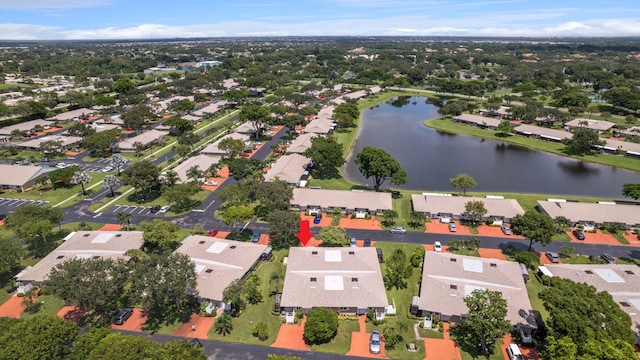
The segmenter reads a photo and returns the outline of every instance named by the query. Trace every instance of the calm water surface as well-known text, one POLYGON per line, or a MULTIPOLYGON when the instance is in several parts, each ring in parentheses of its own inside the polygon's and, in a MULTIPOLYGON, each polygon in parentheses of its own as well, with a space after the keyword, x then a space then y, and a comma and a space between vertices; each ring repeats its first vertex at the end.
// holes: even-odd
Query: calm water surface
MULTIPOLYGON (((396 99, 363 112, 360 131, 355 149, 344 168, 345 176, 351 181, 362 184, 372 184, 360 174, 354 160, 356 155, 365 145, 383 148, 402 165, 408 175, 407 183, 397 188, 430 191, 454 191, 448 179, 460 173, 469 173, 478 183, 472 190, 482 191, 536 193, 589 196, 609 198, 622 198, 621 191, 623 183, 640 183, 640 173, 580 161, 499 142, 461 135, 445 134, 424 126, 422 121, 439 117, 436 106, 426 103, 426 98, 413 97, 396 99)), ((383 187, 391 186, 386 181, 383 187)))

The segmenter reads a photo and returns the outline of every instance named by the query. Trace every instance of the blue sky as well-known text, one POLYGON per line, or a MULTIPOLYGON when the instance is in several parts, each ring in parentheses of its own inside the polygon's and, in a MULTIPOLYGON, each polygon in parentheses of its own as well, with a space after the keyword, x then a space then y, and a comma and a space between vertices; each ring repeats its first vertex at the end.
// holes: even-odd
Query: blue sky
POLYGON ((362 0, 187 0, 180 1, 147 0, 0 0, 0 39, 14 40, 45 39, 129 39, 191 37, 264 36, 365 35, 482 36, 526 36, 545 37, 568 36, 640 36, 640 6, 636 0, 607 1, 573 0, 362 0))

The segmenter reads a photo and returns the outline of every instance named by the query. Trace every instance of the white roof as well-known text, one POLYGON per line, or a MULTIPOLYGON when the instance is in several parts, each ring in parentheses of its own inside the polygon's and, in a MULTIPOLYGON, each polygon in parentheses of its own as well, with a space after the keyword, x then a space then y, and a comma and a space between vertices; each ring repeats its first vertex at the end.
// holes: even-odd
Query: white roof
POLYGON ((303 133, 296 138, 292 142, 286 151, 289 153, 296 153, 301 154, 309 148, 312 144, 311 139, 321 135, 314 133, 303 133))
POLYGON ((452 196, 437 196, 422 194, 412 194, 412 202, 414 211, 417 211, 434 215, 443 214, 441 215, 449 214, 459 216, 466 213, 465 204, 471 201, 482 201, 487 211, 486 216, 496 216, 511 218, 519 214, 524 214, 524 210, 515 199, 505 199, 485 197, 486 198, 476 197, 452 196))
POLYGON ((125 140, 118 142, 117 146, 121 149, 134 149, 134 143, 138 142, 146 146, 153 142, 159 138, 166 136, 169 132, 152 129, 147 131, 146 131, 141 134, 125 140))
POLYGON ((598 224, 618 222, 631 226, 635 226, 640 224, 640 206, 623 204, 606 204, 571 202, 538 201, 539 207, 551 217, 555 218, 559 216, 563 216, 575 223, 582 222, 594 222, 598 224))
POLYGON ((306 167, 311 160, 299 154, 291 154, 289 155, 285 155, 279 158, 271 167, 264 176, 265 181, 273 181, 277 178, 286 182, 289 184, 298 184, 304 172, 306 167))
POLYGON ((228 153, 218 148, 219 143, 224 139, 229 138, 240 140, 244 142, 248 141, 250 138, 250 136, 246 134, 242 134, 236 132, 229 134, 222 137, 202 150, 201 151, 202 154, 220 155, 228 153))
POLYGON ((214 157, 201 154, 193 157, 188 158, 181 163, 173 169, 177 174, 180 182, 188 182, 189 178, 187 177, 187 173, 192 166, 197 166, 201 171, 206 172, 212 164, 216 164, 220 161, 220 157, 214 157))
POLYGON ((330 208, 337 207, 351 210, 356 209, 366 209, 370 211, 392 210, 392 198, 391 193, 385 192, 363 191, 339 190, 311 189, 309 188, 293 188, 293 197, 290 203, 293 206, 301 206, 305 207, 314 206, 319 206, 322 208, 330 208))

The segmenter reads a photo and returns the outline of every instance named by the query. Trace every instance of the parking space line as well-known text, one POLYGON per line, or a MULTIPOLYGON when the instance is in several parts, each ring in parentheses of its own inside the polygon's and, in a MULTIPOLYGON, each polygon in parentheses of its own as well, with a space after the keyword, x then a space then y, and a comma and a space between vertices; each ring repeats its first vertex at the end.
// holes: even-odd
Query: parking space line
POLYGON ((131 209, 130 213, 134 214, 132 213, 138 208, 134 206, 132 207, 131 208, 131 209))
POLYGON ((115 207, 112 211, 114 213, 115 213, 122 207, 119 205, 115 207))
POLYGON ((140 211, 140 212, 137 213, 140 214, 146 210, 146 209, 144 206, 140 211))

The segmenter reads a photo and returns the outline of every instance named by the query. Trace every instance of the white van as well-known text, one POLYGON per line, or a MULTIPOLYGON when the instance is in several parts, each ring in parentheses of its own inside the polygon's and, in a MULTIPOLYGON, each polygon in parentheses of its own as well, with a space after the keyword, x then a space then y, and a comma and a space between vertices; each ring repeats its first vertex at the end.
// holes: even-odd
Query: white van
POLYGON ((523 360, 523 356, 517 344, 509 344, 507 348, 507 353, 510 359, 511 360, 523 360))

